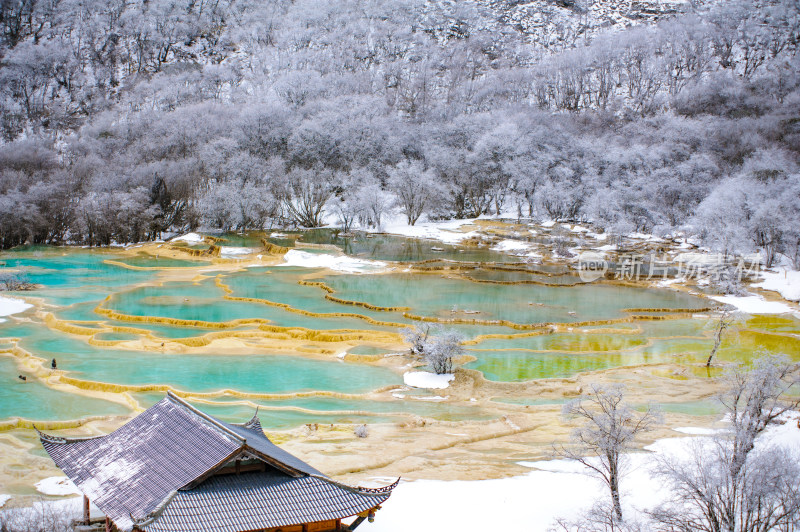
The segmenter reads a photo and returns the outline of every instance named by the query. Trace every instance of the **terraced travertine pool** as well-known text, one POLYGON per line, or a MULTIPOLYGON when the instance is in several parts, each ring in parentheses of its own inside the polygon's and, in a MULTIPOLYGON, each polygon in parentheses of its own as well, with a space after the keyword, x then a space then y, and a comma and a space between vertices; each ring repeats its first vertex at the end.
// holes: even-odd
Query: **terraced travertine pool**
MULTIPOLYGON (((270 430, 286 430, 310 424, 401 424, 420 419, 443 423, 486 423, 522 409, 556 407, 575 394, 571 379, 627 368, 650 368, 650 377, 667 381, 703 377, 700 369, 712 344, 714 319, 707 314, 714 303, 699 294, 641 284, 604 282, 584 283, 563 264, 528 264, 493 250, 384 235, 342 238, 327 230, 266 237, 277 246, 301 246, 318 254, 345 253, 356 258, 383 261, 387 267, 367 273, 342 273, 320 268, 281 265, 282 259, 262 249, 262 235, 222 235, 227 245, 253 247, 253 254, 230 261, 191 251, 152 246, 127 250, 31 247, 1 253, 4 269, 24 271, 37 289, 19 294, 36 307, 0 323, 0 432, 27 430, 35 421, 53 430, 84 425, 89 419, 126 416, 157 401, 170 388, 221 418, 234 421, 249 417, 256 406, 262 409, 262 423, 270 430), (464 335, 468 356, 459 362, 477 384, 467 393, 410 389, 403 385, 403 373, 419 363, 407 357, 400 329, 434 324, 457 329, 464 335), (533 389, 549 390, 540 397, 531 395, 533 389), (49 370, 52 358, 57 359, 58 371, 49 370)), ((788 315, 747 317, 724 342, 717 358, 721 362, 742 361, 758 351, 781 352, 800 359, 800 320, 788 315)), ((717 413, 710 397, 681 397, 668 400, 665 412, 702 416, 717 413)), ((618 370, 612 378, 626 378, 618 370)), ((10 443, 0 437, 0 448, 10 443)))

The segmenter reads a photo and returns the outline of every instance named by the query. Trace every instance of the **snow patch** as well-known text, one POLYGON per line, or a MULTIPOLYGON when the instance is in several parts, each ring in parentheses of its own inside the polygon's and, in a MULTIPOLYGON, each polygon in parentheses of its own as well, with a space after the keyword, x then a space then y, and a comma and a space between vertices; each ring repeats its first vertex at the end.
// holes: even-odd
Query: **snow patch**
MULTIPOLYGON (((400 483, 374 523, 363 523, 362 528, 369 532, 396 532, 417 528, 420 522, 425 523, 425 530, 517 530, 523 522, 525 530, 548 530, 558 517, 574 519, 607 494, 607 489, 599 479, 586 475, 587 469, 575 461, 551 460, 534 462, 523 461, 516 464, 533 469, 529 473, 511 478, 470 481, 419 480, 400 483), (441 508, 468 508, 470 511, 448 512, 441 508)), ((707 436, 662 439, 647 447, 650 452, 625 455, 626 473, 621 482, 623 511, 632 520, 642 517, 642 510, 655 507, 669 498, 670 494, 662 481, 649 475, 657 459, 665 456, 688 457, 694 443, 710 442, 707 436)), ((797 412, 784 425, 772 426, 757 440, 756 446, 775 444, 791 449, 800 449, 800 432, 797 428, 797 412)), ((685 428, 692 433, 707 434, 707 429, 685 428)))
POLYGON ((2 508, 12 497, 11 495, 0 494, 0 508, 2 508))
POLYGON ((672 430, 681 433, 691 435, 712 435, 718 433, 719 431, 715 429, 704 428, 692 427, 679 427, 672 430))
POLYGON ((455 374, 442 374, 440 375, 422 371, 417 371, 415 372, 406 372, 403 376, 405 384, 416 388, 437 389, 444 389, 448 387, 451 381, 455 379, 455 374))
POLYGON ((783 298, 792 301, 800 301, 800 271, 794 271, 784 270, 775 272, 762 271, 761 274, 764 280, 758 284, 752 285, 756 287, 780 293, 783 298))
POLYGON ((713 300, 734 306, 740 311, 750 314, 776 314, 791 313, 800 315, 796 310, 784 303, 778 302, 766 301, 763 297, 756 295, 749 295, 747 296, 708 296, 713 300))
POLYGON ((617 249, 617 245, 613 244, 605 244, 607 245, 599 246, 592 249, 605 252, 608 251, 614 251, 617 249))
POLYGON ((247 255, 252 253, 255 251, 251 248, 243 247, 238 247, 222 246, 220 249, 220 255, 224 257, 227 256, 232 256, 247 255))
POLYGON ((295 266, 309 268, 327 268, 332 270, 350 273, 357 273, 371 271, 376 271, 382 269, 387 266, 385 262, 365 260, 346 256, 338 256, 327 254, 316 254, 298 250, 289 250, 284 256, 284 262, 278 266, 295 266))
MULTIPOLYGON (((0 316, 7 316, 19 313, 33 307, 34 306, 21 299, 8 297, 4 296, 0 296, 0 316)), ((0 319, 0 322, 4 322, 4 319, 0 319)))
POLYGON ((55 477, 49 477, 40 481, 35 484, 36 490, 45 495, 58 496, 62 496, 73 495, 82 493, 72 481, 67 476, 59 476, 55 477))
POLYGON ((447 222, 431 222, 419 223, 413 226, 401 222, 391 223, 387 223, 384 227, 385 232, 408 237, 434 239, 449 244, 456 244, 466 239, 481 236, 477 231, 463 232, 457 231, 461 226, 471 224, 474 220, 452 220, 447 222))
POLYGON ((181 241, 189 243, 202 243, 204 237, 197 233, 192 232, 181 236, 176 237, 172 239, 173 242, 177 241, 181 241))
POLYGON ((530 245, 526 242, 515 240, 507 239, 499 242, 491 248, 494 250, 501 252, 524 251, 529 251, 530 245))
POLYGON ((635 232, 630 234, 626 235, 628 238, 640 240, 644 240, 650 242, 660 242, 664 240, 660 238, 648 233, 635 232))

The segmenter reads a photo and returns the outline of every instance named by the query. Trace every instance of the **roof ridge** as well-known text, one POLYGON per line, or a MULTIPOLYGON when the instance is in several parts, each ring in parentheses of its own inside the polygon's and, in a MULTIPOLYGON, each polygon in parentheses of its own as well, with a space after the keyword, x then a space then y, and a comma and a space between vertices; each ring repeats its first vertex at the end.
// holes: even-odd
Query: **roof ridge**
POLYGON ((401 477, 399 477, 391 484, 383 487, 375 488, 365 488, 358 486, 352 486, 330 478, 325 476, 315 475, 309 475, 309 476, 336 486, 342 489, 362 495, 378 495, 393 491, 399 484, 401 477))
POLYGON ((196 408, 175 394, 171 391, 167 391, 167 398, 176 404, 190 411, 215 428, 221 431, 243 445, 247 443, 246 438, 240 435, 226 426, 220 421, 196 408))
POLYGON ((150 512, 144 517, 140 519, 134 517, 131 513, 129 515, 136 528, 138 528, 149 525, 157 519, 163 512, 175 496, 178 494, 179 490, 173 490, 165 496, 159 504, 150 512))
POLYGON ((53 444, 65 444, 74 442, 91 440, 96 439, 103 438, 104 435, 89 436, 81 437, 69 437, 57 436, 45 433, 41 431, 33 424, 32 426, 35 431, 42 442, 47 442, 53 444))
MULTIPOLYGON (((398 485, 401 479, 399 478, 390 485, 379 488, 363 488, 350 486, 319 475, 309 475, 309 477, 337 487, 359 496, 380 498, 378 502, 383 502, 387 497, 391 495, 392 490, 398 485)), ((147 530, 147 527, 159 521, 170 506, 175 498, 182 495, 183 490, 174 490, 164 497, 164 498, 155 508, 144 517, 140 519, 135 518, 131 515, 131 519, 134 523, 136 529, 147 530)), ((189 490, 190 491, 197 489, 197 485, 189 490)), ((374 500, 369 505, 375 504, 374 500)))

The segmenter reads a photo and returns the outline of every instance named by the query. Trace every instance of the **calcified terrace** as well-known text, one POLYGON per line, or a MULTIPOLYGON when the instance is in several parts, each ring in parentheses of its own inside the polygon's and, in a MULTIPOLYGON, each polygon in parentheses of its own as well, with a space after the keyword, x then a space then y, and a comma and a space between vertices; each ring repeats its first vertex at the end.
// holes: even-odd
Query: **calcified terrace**
MULTIPOLYGON (((783 352, 800 359, 799 321, 790 315, 749 317, 727 336, 718 355, 718 365, 708 371, 703 363, 712 343, 715 303, 691 286, 657 288, 648 281, 584 283, 567 264, 552 257, 545 241, 539 243, 542 260, 533 265, 474 242, 456 246, 383 235, 362 235, 342 240, 330 232, 316 231, 270 239, 255 235, 209 238, 198 244, 153 244, 117 251, 47 248, 17 250, 3 254, 7 268, 24 269, 39 289, 22 294, 35 308, 0 324, 0 371, 8 384, 0 394, 0 480, 9 494, 32 494, 35 481, 59 473, 37 446, 32 427, 71 434, 96 434, 109 431, 171 390, 217 416, 231 420, 246 419, 257 405, 271 437, 332 473, 354 480, 379 476, 450 478, 487 478, 522 472, 516 462, 546 456, 552 442, 564 439, 569 429, 559 417, 560 406, 593 382, 624 382, 634 404, 661 403, 667 424, 653 438, 669 434, 669 425, 713 423, 718 410, 712 398, 718 386, 713 378, 727 362, 746 360, 756 351, 783 352), (465 335, 467 351, 450 389, 425 391, 404 386, 402 374, 421 363, 410 358, 399 331, 402 327, 427 324, 456 328, 465 335), (326 269, 279 265, 292 247, 314 254, 345 254, 386 263, 361 273, 340 273, 326 269), (354 438, 353 424, 369 424, 369 438, 354 438), (251 251, 226 259, 225 246, 249 247, 251 251)), ((514 224, 483 224, 477 228, 489 239, 520 231, 514 224)))

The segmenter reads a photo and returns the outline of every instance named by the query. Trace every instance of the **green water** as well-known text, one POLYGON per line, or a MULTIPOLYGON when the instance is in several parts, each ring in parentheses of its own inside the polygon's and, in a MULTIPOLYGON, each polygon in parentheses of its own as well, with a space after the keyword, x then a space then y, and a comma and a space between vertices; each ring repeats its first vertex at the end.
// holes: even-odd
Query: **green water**
MULTIPOLYGON (((159 317, 193 321, 222 322, 244 319, 261 319, 278 326, 289 327, 302 327, 312 329, 386 329, 355 318, 344 318, 340 317, 318 318, 288 311, 279 307, 253 302, 223 300, 224 291, 216 285, 214 279, 208 279, 198 283, 188 282, 167 283, 162 286, 146 286, 115 294, 102 306, 126 315, 159 317)), ((297 290, 302 294, 310 294, 313 290, 320 301, 318 308, 328 312, 361 313, 359 308, 338 305, 334 308, 324 299, 318 288, 298 285, 295 281, 279 289, 297 290)), ((233 296, 267 298, 280 295, 276 291, 255 289, 234 292, 233 296)), ((290 303, 301 304, 303 295, 290 303)), ((252 278, 244 282, 253 283, 252 278)), ((252 277, 257 274, 245 274, 252 277)), ((266 280, 270 276, 261 276, 266 280)))
POLYGON ((583 283, 579 277, 571 275, 559 275, 547 276, 541 275, 531 272, 476 269, 471 271, 465 272, 466 277, 479 281, 497 281, 505 283, 540 283, 556 285, 569 285, 583 283))
POLYGON ((209 263, 200 259, 194 260, 186 260, 162 257, 155 257, 148 254, 140 254, 133 257, 126 257, 121 259, 117 259, 117 262, 137 267, 154 268, 175 268, 198 267, 209 263))
POLYGON ((318 229, 304 232, 298 242, 313 244, 336 245, 347 255, 384 261, 416 262, 434 259, 444 259, 468 262, 500 262, 509 261, 509 256, 483 248, 474 248, 451 245, 432 240, 408 238, 385 234, 370 234, 355 232, 353 237, 342 238, 334 231, 327 229, 318 229))
POLYGON ((724 410, 720 402, 713 400, 698 401, 682 403, 660 403, 656 405, 665 413, 673 413, 690 415, 695 416, 717 416, 722 414, 724 410))
POLYGON ((319 361, 296 356, 253 354, 243 355, 167 355, 157 352, 139 352, 93 346, 80 339, 69 337, 50 331, 35 331, 34 325, 23 325, 7 331, 10 336, 22 337, 20 346, 46 359, 57 358, 59 369, 69 371, 71 376, 79 379, 129 385, 167 384, 184 391, 209 392, 228 388, 246 392, 271 393, 285 393, 314 390, 322 390, 349 393, 363 393, 382 386, 401 382, 400 377, 387 369, 358 365, 340 361, 319 361))
POLYGON ((516 398, 496 397, 491 399, 494 402, 506 404, 525 406, 554 405, 562 405, 570 400, 563 398, 516 398))
POLYGON ((130 409, 116 403, 53 390, 29 375, 28 380, 23 382, 16 376, 20 374, 26 375, 26 371, 20 371, 12 358, 0 355, 0 378, 3 382, 0 386, 0 420, 15 417, 44 421, 74 419, 97 415, 113 415, 128 414, 130 409))
MULTIPOLYGON (((563 287, 578 280, 562 265, 530 265, 527 271, 504 271, 475 267, 475 262, 515 264, 518 259, 489 250, 386 235, 342 237, 328 229, 293 233, 269 241, 317 252, 332 253, 328 248, 303 248, 304 244, 330 244, 353 256, 374 260, 407 262, 438 261, 414 266, 419 270, 454 266, 453 260, 465 263, 461 273, 476 280, 512 282, 531 280, 546 284, 501 285, 448 277, 448 272, 400 273, 407 265, 389 263, 396 271, 376 275, 330 274, 323 270, 294 267, 270 267, 214 272, 202 281, 166 281, 158 268, 186 268, 186 280, 194 277, 190 268, 211 265, 205 260, 160 258, 94 249, 31 247, 0 253, 5 269, 22 269, 38 289, 22 295, 40 298, 56 318, 98 331, 97 340, 116 341, 145 339, 157 349, 152 337, 163 340, 197 337, 219 329, 110 319, 94 310, 99 306, 125 315, 219 322, 257 318, 285 328, 364 331, 363 341, 343 348, 353 355, 381 355, 392 351, 369 339, 369 331, 397 331, 393 326, 368 321, 416 324, 401 311, 381 311, 329 300, 321 287, 298 284, 299 279, 324 282, 335 291, 333 297, 385 307, 408 307, 408 314, 443 319, 503 320, 518 324, 559 323, 628 319, 626 308, 701 308, 709 305, 704 299, 676 291, 618 286, 597 283, 563 287), (214 283, 217 273, 235 297, 262 299, 288 307, 225 299, 226 292, 214 283), (106 261, 117 261, 151 270, 128 269, 106 261), (112 332, 109 327, 132 328, 139 332, 112 332), (337 313, 358 314, 366 318, 333 316, 337 313)), ((125 385, 168 385, 187 392, 204 393, 228 389, 249 393, 276 394, 316 391, 362 394, 403 381, 400 371, 335 358, 324 360, 268 351, 249 338, 220 353, 211 346, 193 354, 175 354, 91 345, 88 336, 76 336, 52 330, 31 312, 23 322, 12 317, 0 325, 0 343, 7 350, 12 344, 3 338, 20 338, 20 347, 46 360, 57 358, 59 369, 76 379, 125 385)), ((695 318, 677 320, 621 322, 576 327, 541 336, 519 336, 520 331, 500 324, 453 324, 469 340, 488 334, 518 336, 483 339, 466 347, 475 360, 467 364, 490 380, 518 382, 532 379, 565 377, 627 365, 703 361, 711 346, 714 320, 695 318)), ((310 397, 255 401, 263 408, 261 419, 272 430, 308 423, 363 423, 398 422, 411 415, 448 421, 489 419, 478 404, 425 401, 441 391, 402 390, 403 399, 381 396, 381 400, 310 397)), ((128 413, 124 406, 51 389, 37 380, 21 383, 13 357, 0 355, 0 420, 15 416, 45 420, 128 413)), ((727 336, 717 357, 722 361, 743 360, 745 354, 765 347, 800 359, 799 319, 783 316, 758 317, 740 325, 741 332, 727 336)), ((200 407, 229 421, 239 421, 250 418, 253 408, 234 397, 218 397, 200 407)), ((221 245, 260 248, 264 232, 225 236, 221 245)), ((506 396, 496 402, 519 405, 558 404, 558 400, 506 396)), ((675 412, 708 416, 710 405, 667 404, 675 412)), ((133 393, 145 406, 162 398, 163 393, 133 393)), ((227 330, 256 331, 255 323, 227 330)), ((302 348, 321 346, 308 340, 302 348)))
MULTIPOLYGON (((489 419, 493 417, 482 413, 477 405, 471 404, 466 406, 412 399, 400 399, 373 401, 317 397, 274 400, 268 401, 261 399, 253 401, 259 408, 259 416, 264 426, 275 429, 286 428, 285 423, 287 419, 295 419, 294 425, 309 423, 377 423, 378 419, 396 422, 407 416, 420 416, 445 421, 457 421, 469 419, 489 419)), ((198 407, 205 410, 218 412, 225 421, 235 422, 245 421, 253 415, 254 409, 248 404, 243 404, 242 398, 228 396, 194 402, 198 407)), ((148 407, 163 398, 163 394, 150 393, 134 393, 133 397, 143 406, 148 407)))
POLYGON ((356 231, 351 236, 343 237, 340 231, 329 229, 314 229, 303 231, 275 232, 286 236, 272 237, 271 233, 255 232, 242 234, 228 233, 208 233, 223 240, 220 244, 226 246, 260 248, 262 238, 276 245, 290 248, 297 247, 310 252, 312 248, 303 248, 303 244, 335 246, 347 255, 381 261, 416 262, 434 259, 451 260, 466 262, 509 262, 513 260, 507 255, 484 248, 464 247, 442 243, 434 240, 418 239, 386 234, 372 234, 356 231))
POLYGON ((487 353, 469 352, 477 357, 477 361, 466 364, 466 368, 475 369, 482 372, 487 379, 497 381, 523 381, 537 379, 557 377, 571 377, 586 371, 596 371, 626 365, 645 362, 662 362, 663 358, 652 356, 622 355, 617 353, 600 355, 577 355, 568 352, 556 353, 536 353, 502 352, 487 353))
POLYGON ((628 315, 621 310, 628 308, 700 308, 706 305, 705 300, 683 293, 670 291, 596 284, 567 287, 532 285, 505 285, 483 284, 436 275, 389 274, 377 276, 328 276, 322 280, 336 291, 336 296, 348 300, 361 301, 384 307, 411 307, 416 314, 446 318, 454 316, 453 310, 478 311, 465 317, 485 320, 507 320, 515 323, 574 322, 620 318, 628 315))

